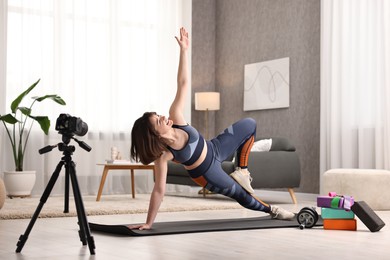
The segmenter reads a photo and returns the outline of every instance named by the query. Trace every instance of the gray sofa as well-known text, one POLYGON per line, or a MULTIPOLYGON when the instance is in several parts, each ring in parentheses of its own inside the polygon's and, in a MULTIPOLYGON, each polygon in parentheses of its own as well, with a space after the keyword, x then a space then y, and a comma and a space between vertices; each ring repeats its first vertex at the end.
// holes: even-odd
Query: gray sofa
MULTIPOLYGON (((277 137, 272 137, 272 145, 269 152, 262 152, 252 151, 249 156, 248 167, 253 179, 252 186, 255 189, 262 189, 287 188, 294 204, 297 203, 293 188, 299 187, 301 178, 300 164, 299 157, 294 146, 285 138, 277 137)), ((170 161, 168 162, 167 183, 172 184, 196 186, 198 185, 192 180, 182 165, 170 161)), ((225 172, 229 174, 235 170, 235 163, 233 159, 234 155, 232 155, 228 160, 223 162, 222 166, 225 172)), ((270 139, 268 138, 257 138, 256 141, 263 139, 270 139)))

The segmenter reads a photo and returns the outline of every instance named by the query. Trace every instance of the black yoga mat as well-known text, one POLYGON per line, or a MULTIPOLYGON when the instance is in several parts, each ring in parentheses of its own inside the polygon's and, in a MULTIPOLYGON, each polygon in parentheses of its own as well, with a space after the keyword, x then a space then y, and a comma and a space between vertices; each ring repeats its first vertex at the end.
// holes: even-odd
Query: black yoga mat
MULTIPOLYGON (((224 219, 203 220, 185 221, 163 222, 158 222, 154 223, 152 229, 148 230, 139 230, 126 228, 131 224, 109 225, 99 224, 93 223, 89 223, 91 231, 94 231, 129 236, 145 236, 158 235, 179 234, 184 233, 207 232, 240 230, 256 229, 275 228, 299 228, 299 225, 296 219, 290 220, 281 220, 273 219, 269 216, 264 217, 248 218, 224 219)), ((323 222, 320 217, 315 226, 322 226, 323 222)))

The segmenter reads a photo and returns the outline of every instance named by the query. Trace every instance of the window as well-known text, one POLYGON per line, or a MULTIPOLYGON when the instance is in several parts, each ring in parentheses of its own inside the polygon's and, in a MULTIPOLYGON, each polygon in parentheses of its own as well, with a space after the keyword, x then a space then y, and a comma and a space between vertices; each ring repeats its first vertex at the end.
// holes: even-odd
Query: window
MULTIPOLYGON (((96 164, 109 158, 110 148, 116 145, 124 158, 129 158, 130 134, 133 122, 146 111, 156 111, 161 114, 167 114, 176 90, 176 79, 179 56, 179 49, 174 36, 178 35, 181 25, 191 30, 191 0, 58 0, 8 0, 7 35, 7 69, 6 90, 0 90, 2 95, 6 94, 6 108, 23 91, 40 77, 41 81, 31 95, 54 94, 60 95, 67 103, 65 107, 45 102, 34 108, 34 115, 48 115, 52 123, 51 131, 48 137, 44 137, 40 130, 34 131, 30 137, 25 164, 25 169, 35 169, 39 172, 33 194, 41 194, 59 159, 58 152, 41 156, 37 151, 44 146, 56 144, 61 141, 61 136, 54 131, 55 121, 60 113, 67 113, 80 118, 88 124, 89 132, 81 139, 92 147, 92 151, 87 153, 78 148, 73 158, 77 163, 80 188, 83 193, 96 194, 100 182, 101 170, 96 164)), ((119 193, 128 189, 123 178, 128 178, 128 171, 120 175, 108 176, 107 193, 119 193)), ((13 169, 11 154, 2 153, 1 164, 4 169, 13 169)), ((144 183, 137 181, 145 190, 153 181, 148 173, 144 183)), ((185 115, 190 122, 190 92, 185 115)), ((63 193, 63 185, 56 185, 54 193, 63 193)), ((35 123, 34 128, 40 127, 35 123)))

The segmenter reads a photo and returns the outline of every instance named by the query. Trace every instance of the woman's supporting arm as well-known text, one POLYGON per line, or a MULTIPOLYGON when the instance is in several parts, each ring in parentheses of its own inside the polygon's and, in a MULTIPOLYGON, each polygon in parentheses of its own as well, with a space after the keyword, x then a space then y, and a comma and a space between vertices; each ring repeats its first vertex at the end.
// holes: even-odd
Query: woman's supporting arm
POLYGON ((167 172, 167 161, 172 159, 172 155, 168 152, 164 152, 163 155, 154 162, 155 172, 155 182, 153 190, 150 199, 148 212, 146 222, 145 224, 133 225, 129 226, 130 229, 138 229, 142 230, 147 229, 151 229, 157 215, 159 209, 164 197, 166 184, 167 172))

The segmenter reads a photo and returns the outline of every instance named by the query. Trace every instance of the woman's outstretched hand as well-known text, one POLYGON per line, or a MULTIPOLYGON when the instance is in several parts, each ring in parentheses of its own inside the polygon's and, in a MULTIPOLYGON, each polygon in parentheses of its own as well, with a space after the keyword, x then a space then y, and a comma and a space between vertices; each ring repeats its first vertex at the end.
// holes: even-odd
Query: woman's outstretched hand
POLYGON ((139 224, 137 225, 132 225, 126 226, 130 229, 134 229, 145 230, 151 229, 151 227, 147 224, 139 224))
POLYGON ((175 37, 181 49, 186 50, 187 50, 189 46, 189 42, 188 33, 184 27, 180 28, 180 40, 176 35, 175 37))

